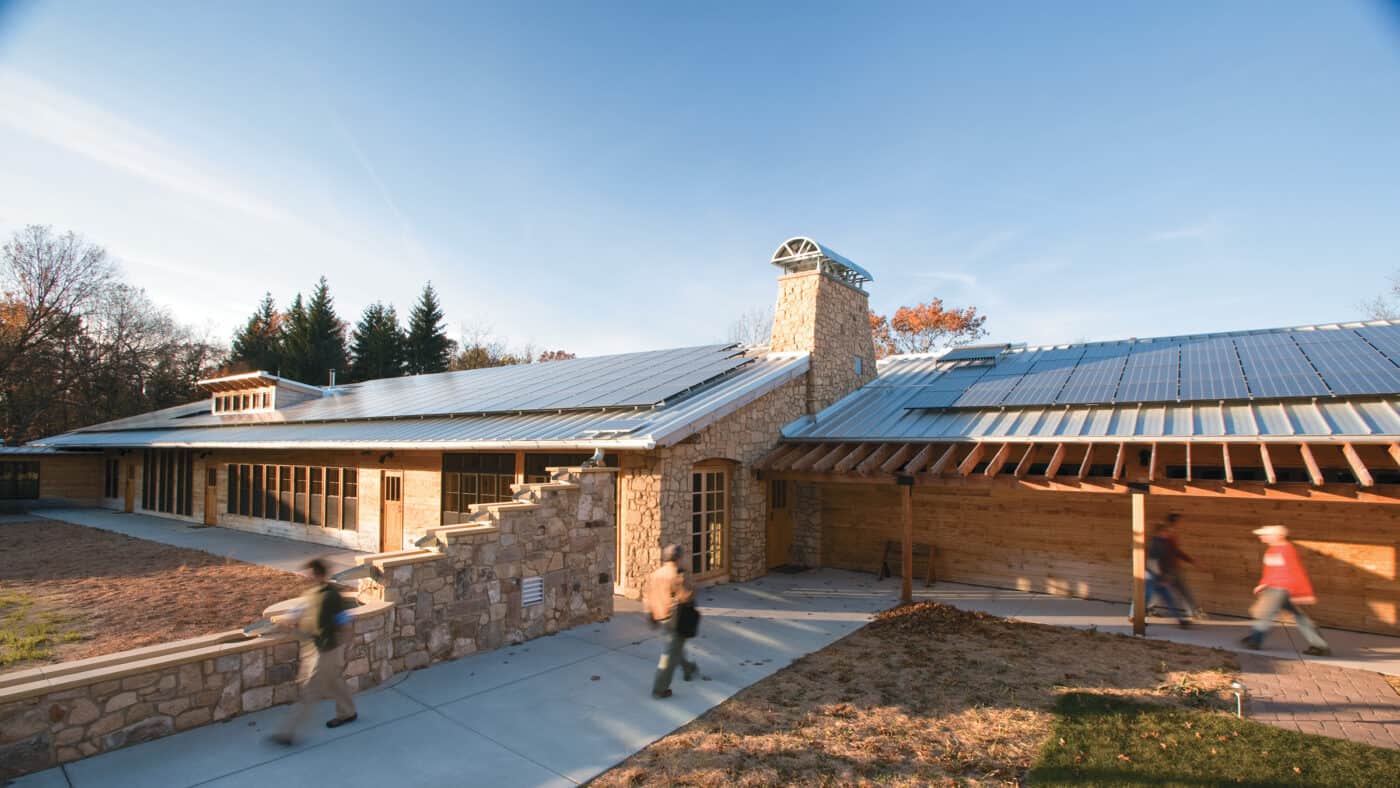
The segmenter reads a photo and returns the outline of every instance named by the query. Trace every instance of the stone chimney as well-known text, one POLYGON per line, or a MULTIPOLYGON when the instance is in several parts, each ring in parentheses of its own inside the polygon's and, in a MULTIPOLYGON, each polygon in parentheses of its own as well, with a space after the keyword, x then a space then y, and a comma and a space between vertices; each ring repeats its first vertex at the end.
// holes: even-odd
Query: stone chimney
POLYGON ((770 347, 771 352, 809 352, 811 366, 808 375, 807 412, 815 414, 876 377, 874 346, 869 324, 868 294, 862 286, 873 279, 868 272, 846 258, 808 238, 798 237, 781 244, 770 262, 782 268, 770 347))

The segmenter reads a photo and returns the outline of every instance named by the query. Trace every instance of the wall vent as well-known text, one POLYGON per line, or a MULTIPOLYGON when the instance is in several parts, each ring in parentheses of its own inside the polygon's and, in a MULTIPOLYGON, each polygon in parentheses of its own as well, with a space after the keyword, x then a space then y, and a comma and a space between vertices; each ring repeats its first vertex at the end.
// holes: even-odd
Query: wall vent
POLYGON ((522 591, 521 599, 523 608, 543 603, 543 577, 539 576, 523 578, 521 587, 522 591))

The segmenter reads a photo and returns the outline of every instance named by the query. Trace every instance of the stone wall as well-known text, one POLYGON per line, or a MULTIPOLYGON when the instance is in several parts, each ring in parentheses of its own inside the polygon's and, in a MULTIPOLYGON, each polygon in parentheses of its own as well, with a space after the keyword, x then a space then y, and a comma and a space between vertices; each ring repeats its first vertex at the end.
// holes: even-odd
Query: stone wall
POLYGON ((518 485, 517 502, 477 506, 478 521, 427 529, 437 542, 430 549, 402 551, 359 559, 376 567, 379 576, 360 581, 360 597, 394 603, 389 669, 391 673, 510 644, 611 617, 613 608, 615 468, 554 469, 555 482, 518 485), (530 578, 542 578, 542 601, 528 606, 523 604, 523 587, 530 578))
POLYGON ((792 561, 800 566, 817 567, 822 565, 822 531, 821 524, 822 502, 822 487, 816 483, 795 481, 793 511, 794 528, 792 561))
MULTIPOLYGON (((345 654, 347 679, 357 691, 375 686, 399 672, 540 636, 612 616, 615 469, 553 469, 554 483, 517 485, 517 501, 477 507, 475 522, 429 529, 437 541, 431 548, 363 556, 359 560, 373 577, 361 580, 345 654), (542 577, 542 602, 524 607, 521 590, 526 578, 542 577)), ((0 780, 295 700, 299 644, 283 634, 249 638, 238 630, 90 659, 0 674, 0 780)), ((269 616, 291 604, 291 600, 268 609, 269 616)))

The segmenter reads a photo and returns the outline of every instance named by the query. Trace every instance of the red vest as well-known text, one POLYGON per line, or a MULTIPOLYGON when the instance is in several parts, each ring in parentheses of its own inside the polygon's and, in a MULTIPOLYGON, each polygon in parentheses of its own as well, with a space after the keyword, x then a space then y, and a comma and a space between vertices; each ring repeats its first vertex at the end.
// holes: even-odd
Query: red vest
POLYGON ((1285 543, 1268 547, 1263 558, 1263 568, 1260 586, 1286 589, 1291 597, 1314 597, 1314 591, 1293 545, 1285 543))

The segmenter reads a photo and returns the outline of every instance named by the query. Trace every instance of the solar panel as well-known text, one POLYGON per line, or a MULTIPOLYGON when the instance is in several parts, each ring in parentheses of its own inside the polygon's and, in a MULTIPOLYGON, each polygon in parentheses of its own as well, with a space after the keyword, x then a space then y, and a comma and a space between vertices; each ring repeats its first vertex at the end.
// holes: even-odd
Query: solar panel
POLYGON ((1168 342, 1135 343, 1131 348, 1118 389, 1114 396, 1115 401, 1123 402, 1173 401, 1177 399, 1180 361, 1180 344, 1168 342))
POLYGON ((964 393, 960 390, 945 390, 921 389, 903 405, 905 409, 934 409, 945 408, 954 404, 964 393))
POLYGON ((1351 330, 1295 331, 1294 336, 1312 363, 1336 395, 1390 394, 1400 391, 1400 369, 1370 343, 1351 330))
POLYGON ((1213 399, 1242 399, 1248 397, 1248 392, 1232 338, 1227 336, 1184 341, 1181 347, 1180 398, 1184 400, 1213 399))
POLYGON ((1286 332, 1235 337, 1234 341, 1250 392, 1255 397, 1327 396, 1330 392, 1299 347, 1286 332))
POLYGON ((1092 357, 1089 350, 1070 376, 1057 398, 1056 403, 1095 403, 1112 402, 1129 357, 1127 345, 1120 345, 1113 349, 1115 355, 1101 355, 1105 349, 1098 349, 1092 357))
POLYGON ((1002 356, 995 365, 988 370, 988 375, 999 377, 1024 375, 1042 355, 1042 351, 1023 351, 1008 353, 1002 356))
POLYGON ((1365 326, 1354 329, 1356 333, 1393 362, 1400 363, 1400 325, 1387 325, 1383 326, 1365 326))
POLYGON ((960 407, 969 407, 998 405, 1012 390, 1021 379, 1021 376, 994 376, 988 375, 970 385, 954 404, 960 407))
POLYGON ((949 390, 962 391, 973 383, 987 375, 990 368, 984 366, 980 367, 961 367, 948 370, 930 381, 927 385, 929 389, 945 391, 949 390))

